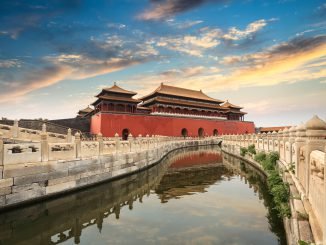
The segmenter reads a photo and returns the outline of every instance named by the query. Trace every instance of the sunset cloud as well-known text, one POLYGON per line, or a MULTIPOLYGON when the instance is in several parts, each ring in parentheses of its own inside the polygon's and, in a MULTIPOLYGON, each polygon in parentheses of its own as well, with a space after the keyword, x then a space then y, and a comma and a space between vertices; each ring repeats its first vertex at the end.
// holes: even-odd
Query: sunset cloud
POLYGON ((187 54, 189 55, 201 57, 205 49, 209 49, 218 46, 220 43, 220 41, 214 38, 216 37, 210 33, 204 33, 203 35, 197 36, 188 35, 181 37, 173 37, 169 38, 169 37, 160 38, 158 42, 156 44, 158 47, 162 47, 175 51, 187 54))
MULTIPOLYGON (((275 19, 266 20, 261 19, 248 24, 244 30, 241 30, 235 27, 232 27, 226 31, 224 31, 218 28, 213 28, 213 29, 205 27, 200 29, 200 33, 195 35, 188 35, 172 37, 163 37, 159 39, 155 44, 159 47, 163 47, 175 51, 187 54, 193 56, 202 57, 204 52, 208 49, 214 48, 220 45, 221 41, 238 41, 243 39, 250 38, 265 27, 270 21, 275 21, 275 19)), ((229 60, 228 56, 224 59, 229 60)))
MULTIPOLYGON (((124 48, 122 43, 119 49, 117 51, 117 39, 107 39, 105 42, 97 43, 103 53, 107 52, 115 49, 113 53, 109 52, 108 55, 93 57, 95 56, 84 54, 63 54, 46 56, 42 58, 44 67, 32 67, 23 69, 23 71, 20 75, 13 74, 8 71, 0 75, 0 84, 2 88, 0 91, 0 103, 14 100, 31 92, 38 89, 50 86, 63 80, 68 79, 75 80, 88 78, 113 72, 121 70, 131 66, 147 62, 154 59, 159 54, 149 42, 142 45, 136 44, 130 49, 124 48)), ((0 63, 1 67, 8 68, 18 65, 18 61, 13 60, 0 63)))
POLYGON ((212 92, 216 92, 224 90, 237 89, 241 87, 269 86, 284 83, 292 83, 315 79, 320 79, 326 77, 326 70, 324 66, 316 65, 310 68, 308 64, 320 64, 319 59, 326 56, 326 44, 325 40, 326 36, 318 36, 307 38, 297 38, 273 46, 263 51, 240 56, 230 56, 225 58, 221 63, 232 70, 228 73, 221 73, 222 69, 216 69, 200 67, 188 67, 176 71, 149 75, 148 77, 138 78, 144 86, 151 87, 142 93, 144 93, 154 88, 153 81, 156 81, 156 84, 162 81, 183 87, 190 87, 197 90, 202 89, 204 84, 205 91, 212 92), (186 75, 186 70, 191 71, 197 70, 201 72, 194 73, 191 77, 186 75))
POLYGON ((17 59, 13 59, 1 60, 0 58, 0 68, 8 68, 21 67, 21 61, 20 61, 17 59))
POLYGON ((235 27, 230 28, 227 33, 225 33, 222 37, 223 39, 228 40, 232 40, 234 41, 242 39, 247 37, 257 32, 267 25, 267 21, 263 19, 250 23, 244 30, 241 30, 235 27))
POLYGON ((141 13, 138 17, 139 18, 143 20, 158 20, 165 19, 180 13, 190 10, 206 3, 224 3, 227 1, 223 0, 151 0, 150 8, 141 13))
POLYGON ((3 83, 0 79, 0 83, 2 87, 0 91, 0 103, 8 102, 9 101, 13 101, 22 96, 28 93, 38 89, 46 87, 58 82, 58 81, 62 80, 71 72, 68 68, 64 67, 54 66, 48 66, 41 69, 37 69, 33 72, 26 73, 24 77, 20 80, 13 80, 7 83, 3 83))

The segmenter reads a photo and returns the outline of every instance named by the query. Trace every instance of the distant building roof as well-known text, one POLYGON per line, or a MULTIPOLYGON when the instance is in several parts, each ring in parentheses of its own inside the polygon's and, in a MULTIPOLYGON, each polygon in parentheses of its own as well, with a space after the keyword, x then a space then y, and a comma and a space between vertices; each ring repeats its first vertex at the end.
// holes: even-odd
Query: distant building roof
POLYGON ((93 109, 91 107, 87 106, 87 107, 81 110, 79 110, 78 114, 82 113, 86 114, 84 113, 89 113, 93 111, 93 109))
POLYGON ((242 109, 244 108, 233 104, 231 104, 228 100, 221 105, 221 106, 229 108, 242 109))
POLYGON ((258 131, 262 133, 269 132, 274 132, 272 131, 278 132, 279 130, 283 130, 285 128, 289 128, 292 126, 280 126, 276 127, 262 127, 258 128, 258 131))
POLYGON ((180 97, 189 98, 200 100, 213 102, 218 103, 222 103, 223 101, 216 99, 210 97, 204 93, 200 90, 200 91, 188 89, 172 86, 161 83, 161 85, 154 91, 148 95, 145 96, 139 99, 144 100, 156 94, 158 94, 171 95, 180 97))
POLYGON ((79 117, 84 117, 93 112, 93 109, 91 107, 87 106, 87 107, 83 109, 78 111, 78 113, 77 113, 79 117))
POLYGON ((110 93, 117 93, 122 94, 129 95, 133 96, 137 94, 137 93, 132 91, 126 90, 116 85, 116 83, 114 83, 114 85, 110 87, 104 88, 102 90, 96 97, 98 97, 104 94, 105 92, 110 93))

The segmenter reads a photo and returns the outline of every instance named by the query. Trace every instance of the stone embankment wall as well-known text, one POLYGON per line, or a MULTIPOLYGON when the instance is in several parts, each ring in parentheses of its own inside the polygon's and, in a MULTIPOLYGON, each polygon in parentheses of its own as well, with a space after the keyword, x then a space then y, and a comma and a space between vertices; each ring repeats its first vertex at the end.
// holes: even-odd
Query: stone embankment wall
POLYGON ((0 226, 1 242, 4 244, 60 244, 73 238, 74 244, 79 244, 83 232, 91 227, 94 229, 98 228, 100 233, 106 218, 120 218, 120 210, 126 207, 132 209, 134 205, 138 205, 146 201, 146 197, 152 189, 158 186, 170 163, 179 158, 181 154, 187 154, 188 149, 179 149, 172 154, 168 154, 161 163, 150 168, 146 171, 142 171, 136 174, 130 175, 112 182, 97 186, 95 190, 92 188, 87 188, 71 194, 63 196, 58 199, 50 200, 10 212, 3 213, 0 218, 0 226), (23 224, 33 223, 33 226, 23 225, 23 224))
MULTIPOLYGON (((224 135, 222 149, 227 152, 235 155, 240 156, 240 148, 254 144, 257 151, 269 152, 276 151, 280 154, 279 168, 284 180, 290 184, 291 198, 290 204, 292 212, 292 216, 286 223, 288 227, 287 234, 291 244, 296 244, 300 240, 308 241, 313 239, 316 244, 326 244, 326 182, 325 178, 326 172, 326 123, 315 115, 314 117, 304 124, 287 128, 282 131, 264 134, 228 135, 224 135), (311 227, 312 235, 309 234, 309 228, 306 223, 309 221, 311 227), (302 218, 308 216, 308 221, 302 218)), ((253 160, 247 157, 248 160, 255 164, 253 160)))
POLYGON ((25 202, 50 196, 83 187, 103 181, 135 172, 150 166, 158 161, 169 152, 178 148, 201 145, 215 144, 219 143, 219 139, 215 138, 191 139, 163 137, 158 136, 152 137, 144 137, 140 136, 135 138, 130 135, 127 141, 120 140, 118 135, 113 139, 107 139, 99 135, 95 141, 82 141, 79 133, 76 133, 74 139, 68 137, 67 141, 63 143, 59 142, 51 143, 44 126, 43 130, 40 135, 42 141, 38 142, 12 144, 3 144, 1 132, 0 135, 0 208, 10 207, 25 202))

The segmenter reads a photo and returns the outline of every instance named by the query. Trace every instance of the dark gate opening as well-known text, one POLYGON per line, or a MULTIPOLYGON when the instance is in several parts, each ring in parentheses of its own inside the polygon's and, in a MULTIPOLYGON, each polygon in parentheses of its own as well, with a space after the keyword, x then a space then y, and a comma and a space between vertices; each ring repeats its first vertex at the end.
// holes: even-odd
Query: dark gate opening
POLYGON ((185 128, 183 128, 181 132, 181 134, 183 137, 187 137, 188 135, 188 130, 185 128))
POLYGON ((123 128, 122 135, 122 140, 128 140, 129 130, 130 129, 125 128, 124 130, 123 128))
POLYGON ((219 130, 215 129, 213 131, 213 136, 218 136, 218 131, 219 130))
POLYGON ((204 137, 204 129, 203 128, 199 128, 198 131, 198 136, 200 137, 204 137))

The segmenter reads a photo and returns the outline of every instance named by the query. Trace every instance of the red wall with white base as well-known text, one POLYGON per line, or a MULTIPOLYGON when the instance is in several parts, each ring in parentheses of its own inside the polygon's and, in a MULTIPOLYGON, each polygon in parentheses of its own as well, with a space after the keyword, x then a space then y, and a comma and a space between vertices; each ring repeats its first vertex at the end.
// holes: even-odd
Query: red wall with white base
POLYGON ((253 122, 240 121, 218 120, 201 119, 160 116, 136 114, 124 114, 102 113, 97 113, 91 117, 91 133, 96 134, 101 133, 106 137, 111 137, 118 133, 121 137, 123 129, 128 129, 133 136, 137 136, 140 134, 143 136, 148 135, 181 136, 181 132, 183 128, 186 128, 188 132, 188 136, 197 137, 199 128, 203 128, 205 132, 205 135, 212 136, 214 129, 218 129, 218 134, 232 134, 255 133, 255 127, 253 122))

